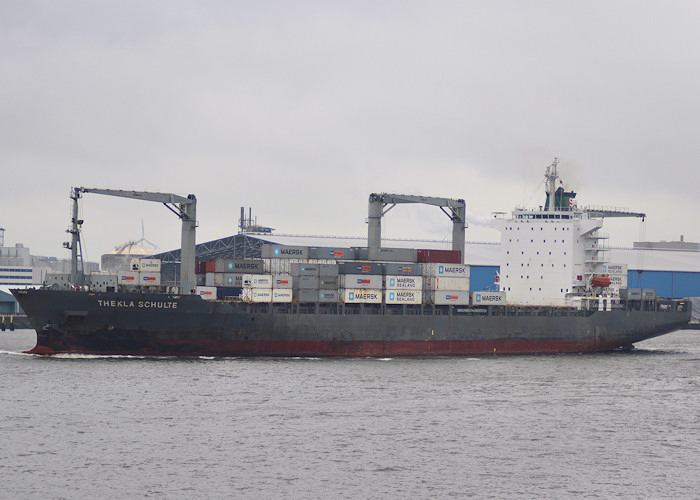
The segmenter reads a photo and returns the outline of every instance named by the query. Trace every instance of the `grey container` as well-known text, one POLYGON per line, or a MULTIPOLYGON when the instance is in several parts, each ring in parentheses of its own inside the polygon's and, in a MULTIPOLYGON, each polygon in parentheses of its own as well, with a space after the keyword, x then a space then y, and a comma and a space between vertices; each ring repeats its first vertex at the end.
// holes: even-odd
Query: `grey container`
POLYGON ((417 249, 401 248, 379 248, 378 256, 378 260, 390 262, 404 262, 413 263, 417 262, 417 249))
POLYGON ((304 276, 319 276, 320 272, 321 264, 311 263, 292 263, 290 267, 290 274, 295 277, 304 276))
POLYGON ((339 281, 339 275, 333 276, 320 276, 318 279, 318 289, 338 289, 339 281))
POLYGON ((294 288, 303 289, 314 289, 319 290, 319 276, 311 276, 303 275, 295 278, 293 282, 294 284, 294 288))
POLYGON ((338 290, 318 290, 318 301, 322 303, 338 303, 340 298, 340 294, 338 290))
POLYGON ((421 276, 423 271, 422 264, 418 263, 405 264, 389 263, 385 263, 385 275, 393 275, 397 276, 401 275, 408 276, 421 276))
POLYGON ((319 290, 317 289, 300 288, 294 290, 294 297, 298 302, 303 303, 314 303, 319 301, 319 290))
POLYGON ((382 263, 370 262, 344 262, 339 264, 339 274, 358 274, 379 275, 384 274, 384 266, 382 263))
POLYGON ((309 259, 330 260, 355 260, 356 256, 356 250, 353 248, 331 247, 311 247, 309 250, 309 259))

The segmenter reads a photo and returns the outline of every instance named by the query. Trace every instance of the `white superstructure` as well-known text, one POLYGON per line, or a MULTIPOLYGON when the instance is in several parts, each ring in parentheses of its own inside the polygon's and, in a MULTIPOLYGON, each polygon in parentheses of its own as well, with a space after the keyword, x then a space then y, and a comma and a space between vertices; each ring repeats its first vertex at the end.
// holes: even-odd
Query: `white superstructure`
POLYGON ((515 209, 509 219, 495 214, 494 226, 501 231, 499 289, 505 292, 507 302, 514 304, 568 306, 575 304, 574 297, 602 295, 607 296, 612 293, 612 288, 604 286, 597 286, 597 278, 607 277, 609 264, 606 241, 608 236, 600 231, 603 225, 603 216, 623 216, 638 215, 625 212, 606 212, 599 210, 579 209, 574 200, 576 194, 555 185, 558 177, 556 160, 547 170, 547 201, 543 209, 515 209))

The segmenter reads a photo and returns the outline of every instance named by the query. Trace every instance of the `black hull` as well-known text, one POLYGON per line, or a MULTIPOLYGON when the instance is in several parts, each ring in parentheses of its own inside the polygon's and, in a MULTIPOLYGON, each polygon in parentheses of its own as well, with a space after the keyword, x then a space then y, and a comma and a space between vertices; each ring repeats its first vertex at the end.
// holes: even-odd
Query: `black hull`
POLYGON ((204 356, 425 356, 581 352, 604 351, 622 347, 685 327, 691 318, 688 304, 678 303, 664 311, 650 310, 621 310, 602 312, 577 311, 565 308, 465 307, 344 306, 340 304, 253 304, 205 301, 196 296, 177 296, 162 294, 104 293, 39 290, 14 290, 15 294, 37 333, 37 346, 30 352, 44 354, 64 352, 102 354, 204 356))

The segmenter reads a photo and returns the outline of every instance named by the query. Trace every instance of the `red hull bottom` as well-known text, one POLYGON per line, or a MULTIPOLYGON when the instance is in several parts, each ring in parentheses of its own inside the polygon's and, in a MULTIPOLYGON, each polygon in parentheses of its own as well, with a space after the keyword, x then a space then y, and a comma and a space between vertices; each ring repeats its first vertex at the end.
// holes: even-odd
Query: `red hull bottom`
POLYGON ((224 357, 239 356, 308 357, 412 357, 435 356, 457 356, 499 354, 536 354, 597 352, 615 349, 627 345, 613 342, 585 342, 554 340, 513 340, 509 341, 363 341, 357 342, 335 341, 328 342, 314 341, 210 341, 204 342, 182 341, 160 342, 156 344, 136 346, 113 346, 107 347, 67 345, 54 348, 42 345, 38 345, 26 353, 46 355, 61 353, 70 353, 124 355, 183 356, 220 356, 224 357))

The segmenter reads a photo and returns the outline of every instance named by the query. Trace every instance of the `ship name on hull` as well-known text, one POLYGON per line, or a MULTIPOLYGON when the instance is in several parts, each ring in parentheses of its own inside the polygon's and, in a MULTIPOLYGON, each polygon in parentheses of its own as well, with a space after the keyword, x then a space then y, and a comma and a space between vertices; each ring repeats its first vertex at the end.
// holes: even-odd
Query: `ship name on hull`
POLYGON ((108 308, 131 308, 154 309, 177 309, 178 303, 174 301, 154 301, 140 300, 136 301, 130 300, 108 300, 98 299, 98 306, 108 308))

